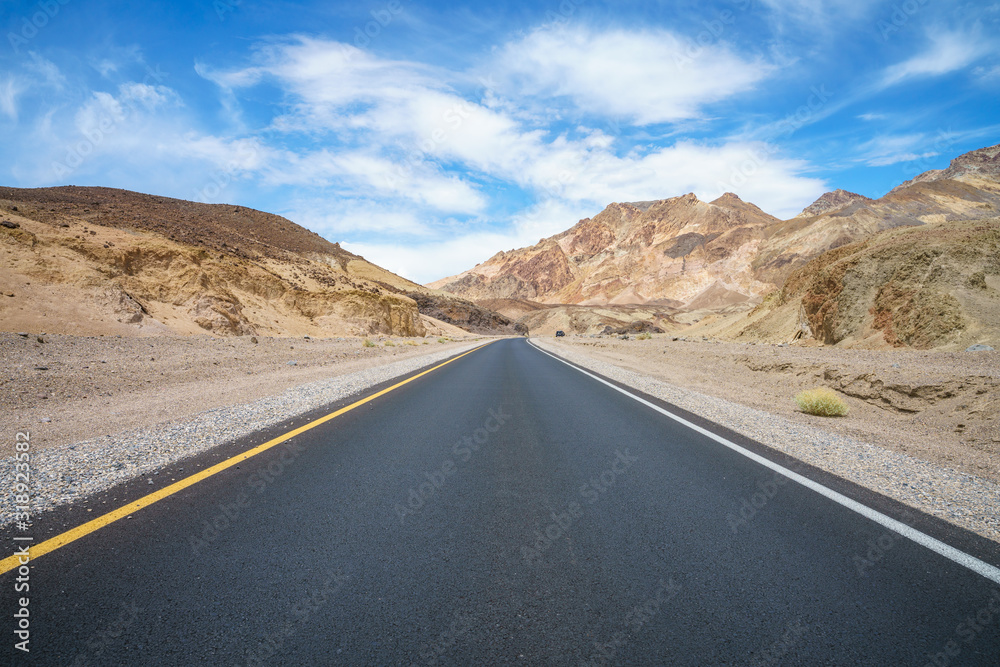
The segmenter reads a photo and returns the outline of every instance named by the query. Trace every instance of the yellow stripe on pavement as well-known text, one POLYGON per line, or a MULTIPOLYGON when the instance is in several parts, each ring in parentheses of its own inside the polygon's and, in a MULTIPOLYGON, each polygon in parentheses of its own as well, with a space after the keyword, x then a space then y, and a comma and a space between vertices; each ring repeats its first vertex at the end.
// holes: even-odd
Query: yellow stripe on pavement
MULTIPOLYGON (((31 561, 96 531, 235 465, 253 457, 352 410, 374 399, 389 393, 448 364, 483 348, 492 343, 487 343, 389 387, 279 436, 247 451, 221 462, 90 521, 29 548, 29 557, 31 561)), ((19 556, 14 555, 0 561, 0 575, 10 571, 22 564, 19 560, 19 556)))

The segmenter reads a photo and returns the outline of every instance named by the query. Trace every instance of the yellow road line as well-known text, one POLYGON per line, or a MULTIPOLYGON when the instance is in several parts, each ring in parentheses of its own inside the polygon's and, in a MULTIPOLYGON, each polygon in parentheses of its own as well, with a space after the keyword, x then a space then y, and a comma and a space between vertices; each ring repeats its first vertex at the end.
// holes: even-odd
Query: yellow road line
MULTIPOLYGON (((442 367, 489 345, 491 341, 398 383, 364 398, 255 447, 145 496, 133 502, 29 548, 29 557, 31 561, 64 546, 218 473, 287 441, 300 434, 312 429, 411 382, 442 367)), ((0 560, 0 575, 17 568, 21 564, 17 555, 0 560)))

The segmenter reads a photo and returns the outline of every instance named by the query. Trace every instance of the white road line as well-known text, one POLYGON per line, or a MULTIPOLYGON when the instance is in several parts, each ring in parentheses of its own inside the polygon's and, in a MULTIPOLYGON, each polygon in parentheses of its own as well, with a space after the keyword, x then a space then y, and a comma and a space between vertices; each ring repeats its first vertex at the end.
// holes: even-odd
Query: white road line
POLYGON ((786 477, 869 519, 898 534, 911 540, 1000 585, 1000 569, 989 564, 869 507, 765 458, 619 387, 546 351, 528 340, 529 344, 537 350, 689 428, 786 477))

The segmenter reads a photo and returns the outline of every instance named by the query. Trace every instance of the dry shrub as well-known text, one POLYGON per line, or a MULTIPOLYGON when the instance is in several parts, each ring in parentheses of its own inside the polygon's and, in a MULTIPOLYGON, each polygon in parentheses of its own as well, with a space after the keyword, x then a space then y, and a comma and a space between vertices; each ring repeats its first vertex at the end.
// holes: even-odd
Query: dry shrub
POLYGON ((365 347, 375 347, 375 345, 371 340, 367 339, 365 339, 363 343, 364 348, 365 347))
POLYGON ((824 387, 803 391, 794 397, 799 409, 808 414, 823 416, 844 416, 849 412, 849 406, 833 390, 824 387))

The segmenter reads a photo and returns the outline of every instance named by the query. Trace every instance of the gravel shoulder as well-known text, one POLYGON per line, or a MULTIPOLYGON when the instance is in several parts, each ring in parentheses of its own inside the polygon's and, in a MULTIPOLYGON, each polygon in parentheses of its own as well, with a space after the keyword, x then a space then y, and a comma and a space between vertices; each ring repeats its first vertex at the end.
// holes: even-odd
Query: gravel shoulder
MULTIPOLYGON (((4 374, 0 388, 0 407, 5 415, 0 484, 5 489, 14 488, 14 433, 30 431, 33 514, 69 503, 348 396, 482 344, 481 339, 424 343, 419 339, 372 340, 374 347, 366 347, 361 339, 315 339, 259 338, 256 344, 248 338, 176 337, 139 338, 44 336, 1 333, 0 358, 4 374)), ((13 521, 14 506, 8 502, 0 506, 0 527, 13 521)))
MULTIPOLYGON (((996 445, 1000 375, 997 353, 948 354, 915 352, 875 352, 821 348, 797 348, 681 341, 665 336, 647 340, 531 338, 541 347, 610 378, 688 410, 803 461, 977 533, 1000 543, 1000 454, 996 445), (798 390, 825 385, 840 391, 852 408, 848 417, 835 419, 816 417, 799 412, 791 399, 798 390), (881 398, 870 392, 867 399, 844 393, 840 383, 855 383, 857 376, 867 376, 866 384, 874 387, 899 386, 900 397, 912 393, 907 412, 881 398), (960 405, 959 416, 966 427, 957 431, 951 424, 960 405), (939 392, 921 391, 919 387, 946 387, 939 392), (973 429, 977 437, 965 435, 973 429)), ((858 386, 850 390, 865 394, 858 386)))

